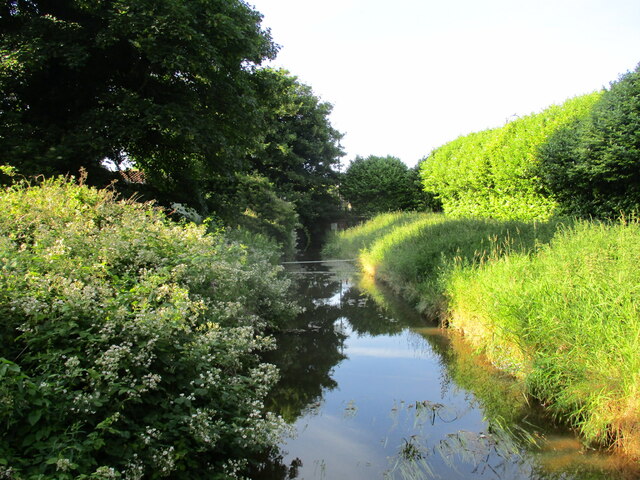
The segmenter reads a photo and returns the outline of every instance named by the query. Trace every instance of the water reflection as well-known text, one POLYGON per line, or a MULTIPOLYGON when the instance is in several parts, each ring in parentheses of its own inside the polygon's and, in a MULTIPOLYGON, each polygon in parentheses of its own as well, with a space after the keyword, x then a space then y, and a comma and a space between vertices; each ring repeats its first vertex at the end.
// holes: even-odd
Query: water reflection
POLYGON ((460 338, 446 334, 434 324, 428 324, 410 308, 374 283, 358 280, 349 265, 325 267, 311 264, 295 267, 299 296, 305 311, 278 336, 278 350, 270 353, 268 360, 280 368, 282 378, 270 398, 269 408, 283 417, 294 426, 298 434, 260 461, 251 479, 416 479, 433 478, 456 479, 635 479, 638 472, 623 465, 616 465, 613 457, 587 450, 564 430, 549 426, 551 422, 524 394, 521 385, 492 368, 480 357, 472 354, 460 338))
MULTIPOLYGON (((316 272, 317 274, 301 278, 296 284, 298 288, 297 296, 304 311, 277 336, 278 349, 265 355, 267 361, 274 364, 280 369, 281 378, 267 402, 268 409, 282 415, 287 422, 292 423, 301 415, 309 413, 318 407, 322 400, 323 392, 330 391, 337 387, 337 383, 332 377, 334 367, 347 357, 343 353, 345 340, 348 336, 339 328, 342 315, 339 302, 334 300, 337 291, 338 297, 347 279, 329 273, 316 272)), ((303 269, 302 273, 315 271, 310 269, 303 269)))

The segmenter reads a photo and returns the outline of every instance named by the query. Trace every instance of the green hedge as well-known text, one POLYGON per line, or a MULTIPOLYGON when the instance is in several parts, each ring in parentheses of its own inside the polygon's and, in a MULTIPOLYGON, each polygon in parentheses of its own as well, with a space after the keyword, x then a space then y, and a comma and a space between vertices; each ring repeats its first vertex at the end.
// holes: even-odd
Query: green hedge
POLYGON ((36 186, 21 185, 3 188, 0 204, 0 478, 28 479, 139 478, 234 478, 234 471, 241 471, 246 460, 275 441, 282 422, 263 412, 262 401, 277 375, 274 367, 261 363, 256 353, 273 345, 265 330, 277 320, 292 314, 293 306, 285 300, 288 283, 270 260, 276 251, 255 250, 220 233, 207 234, 204 226, 172 223, 153 206, 115 200, 112 193, 53 179, 36 186))
POLYGON ((559 106, 553 106, 540 113, 527 116, 508 123, 504 127, 487 130, 461 137, 434 150, 421 164, 420 168, 425 191, 434 193, 442 203, 445 213, 458 216, 489 216, 494 218, 526 220, 533 219, 547 219, 556 211, 557 203, 546 195, 538 174, 539 148, 557 130, 586 115, 601 95, 600 91, 571 99, 559 106))
POLYGON ((607 89, 588 115, 580 118, 556 132, 541 149, 540 175, 545 185, 564 212, 585 217, 618 218, 621 214, 630 215, 640 211, 640 65, 635 71, 627 73, 607 89))

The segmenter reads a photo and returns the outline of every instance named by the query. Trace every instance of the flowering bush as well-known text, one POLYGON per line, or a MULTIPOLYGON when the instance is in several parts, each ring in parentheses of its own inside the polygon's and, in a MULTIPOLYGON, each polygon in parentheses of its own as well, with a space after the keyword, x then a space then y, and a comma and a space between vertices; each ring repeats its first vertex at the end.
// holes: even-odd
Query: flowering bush
POLYGON ((0 204, 0 478, 30 479, 183 478, 233 478, 242 472, 246 459, 275 442, 283 422, 263 412, 263 398, 276 377, 275 367, 260 362, 256 352, 273 346, 266 329, 295 310, 286 299, 287 281, 270 261, 274 251, 257 251, 220 233, 206 234, 206 226, 171 223, 152 205, 114 200, 114 194, 61 180, 48 180, 37 186, 19 185, 3 189, 0 204))

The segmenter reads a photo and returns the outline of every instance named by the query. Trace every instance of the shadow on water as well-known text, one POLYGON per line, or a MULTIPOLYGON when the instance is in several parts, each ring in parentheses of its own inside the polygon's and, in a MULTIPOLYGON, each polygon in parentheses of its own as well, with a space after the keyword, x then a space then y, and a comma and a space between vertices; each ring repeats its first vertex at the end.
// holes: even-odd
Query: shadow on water
POLYGON ((371 280, 359 278, 352 264, 295 264, 289 268, 296 280, 298 299, 304 310, 277 338, 278 348, 265 358, 280 369, 281 379, 269 398, 268 409, 280 415, 297 430, 297 435, 260 459, 252 479, 419 479, 432 478, 455 479, 518 479, 563 480, 630 479, 639 478, 640 471, 616 457, 587 449, 567 430, 556 426, 524 393, 523 386, 495 369, 481 357, 472 353, 464 341, 422 318, 410 307, 371 280))

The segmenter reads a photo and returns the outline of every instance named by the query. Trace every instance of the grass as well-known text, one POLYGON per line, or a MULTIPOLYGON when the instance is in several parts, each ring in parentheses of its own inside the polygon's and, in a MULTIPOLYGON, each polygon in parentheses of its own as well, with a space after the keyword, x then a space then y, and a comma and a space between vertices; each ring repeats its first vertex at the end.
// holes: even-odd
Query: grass
POLYGON ((558 221, 534 223, 452 218, 437 214, 393 214, 338 234, 325 249, 335 255, 357 256, 364 272, 383 280, 408 299, 422 312, 436 314, 453 329, 460 331, 476 351, 484 352, 495 365, 523 381, 529 393, 540 399, 560 419, 576 427, 588 442, 617 448, 635 458, 640 458, 640 299, 640 226, 638 222, 603 223, 558 221))
POLYGON ((455 267, 447 279, 447 290, 450 298, 451 326, 465 332, 474 332, 468 337, 496 362, 525 378, 530 390, 556 413, 578 427, 586 440, 594 443, 615 445, 634 456, 640 456, 640 303, 640 225, 634 222, 615 225, 582 222, 569 229, 561 229, 550 246, 543 248, 534 256, 515 254, 473 268, 455 267))
POLYGON ((559 221, 539 223, 513 221, 509 222, 486 219, 453 219, 441 214, 425 213, 393 213, 381 215, 364 224, 339 233, 328 242, 323 251, 324 256, 339 256, 343 258, 358 258, 363 271, 382 280, 416 306, 422 313, 439 314, 442 310, 445 290, 443 283, 445 275, 454 264, 469 265, 481 263, 492 255, 500 255, 508 251, 532 252, 551 239, 559 221))

